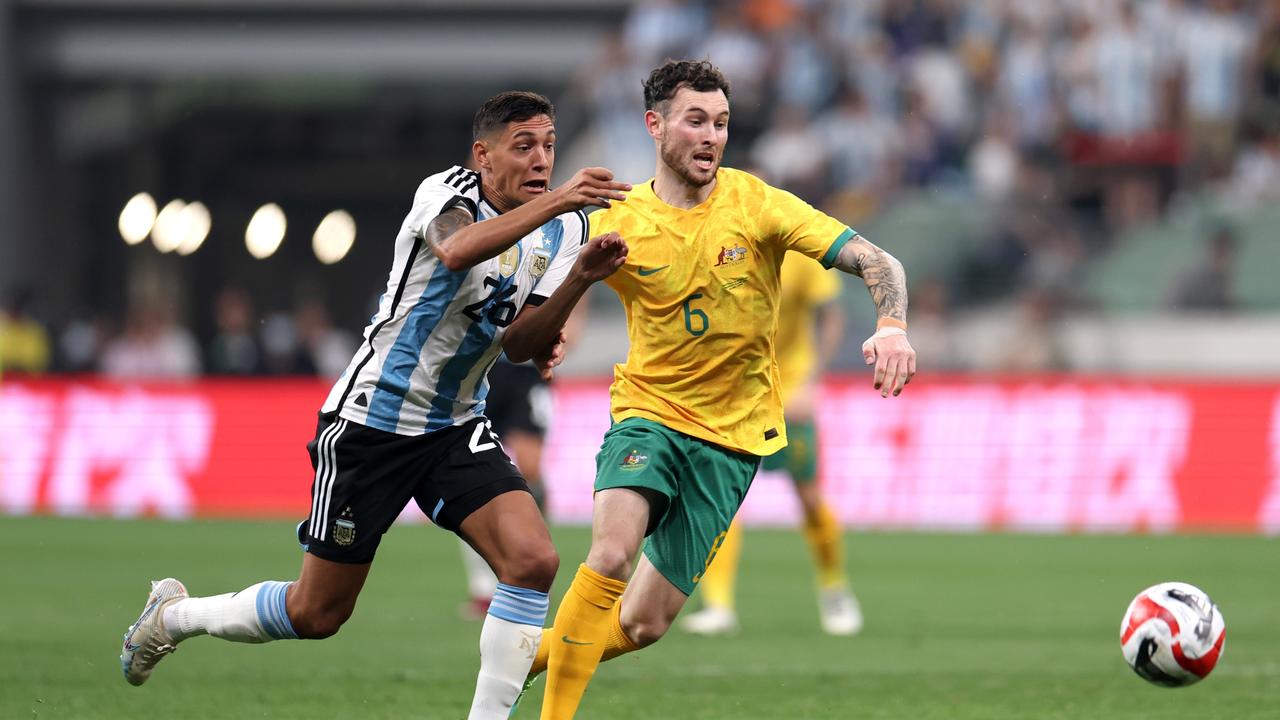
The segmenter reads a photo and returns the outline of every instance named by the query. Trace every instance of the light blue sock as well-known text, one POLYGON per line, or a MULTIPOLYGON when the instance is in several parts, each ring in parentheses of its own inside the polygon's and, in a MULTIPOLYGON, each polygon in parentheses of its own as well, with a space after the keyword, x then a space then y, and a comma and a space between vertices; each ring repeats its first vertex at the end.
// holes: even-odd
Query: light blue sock
POLYGON ((297 635, 288 616, 286 609, 286 592, 292 582, 265 581, 257 593, 256 608, 259 622, 266 633, 273 639, 297 639, 297 635))
POLYGON ((549 605, 548 593, 499 583, 490 606, 480 637, 481 664, 469 720, 495 720, 507 717, 520 693, 540 643, 549 605))
POLYGON ((207 597, 194 597, 181 600, 165 608, 163 622, 175 642, 194 636, 205 634, 236 642, 259 643, 275 640, 298 638, 285 609, 286 591, 292 582, 264 581, 237 592, 207 597))
POLYGON ((499 583, 489 607, 488 613, 504 620, 518 624, 531 625, 541 629, 545 622, 549 607, 549 593, 499 583))

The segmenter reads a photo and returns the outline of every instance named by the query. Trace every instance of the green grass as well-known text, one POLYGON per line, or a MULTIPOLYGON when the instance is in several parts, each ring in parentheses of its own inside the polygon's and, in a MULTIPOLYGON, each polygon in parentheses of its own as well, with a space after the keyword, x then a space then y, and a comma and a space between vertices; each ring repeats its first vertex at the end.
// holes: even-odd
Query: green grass
MULTIPOLYGON (((937 719, 1056 718, 1275 718, 1280 710, 1280 548, 1274 538, 1187 536, 1166 537, 850 534, 849 563, 868 623, 858 638, 836 639, 819 634, 805 545, 795 532, 748 532, 741 587, 741 634, 708 640, 673 633, 656 646, 602 666, 580 708, 583 718, 884 718, 937 719), (1170 579, 1188 580, 1209 590, 1227 617, 1228 643, 1215 675, 1191 689, 1168 690, 1149 686, 1129 671, 1118 652, 1117 627, 1128 600, 1144 586, 1170 579)), ((464 718, 473 689, 479 624, 459 621, 455 611, 464 591, 454 538, 430 527, 398 527, 387 537, 354 619, 332 640, 250 646, 196 638, 163 663, 147 687, 133 689, 122 680, 117 658, 122 632, 139 611, 149 579, 176 574, 198 595, 239 589, 259 580, 294 578, 299 562, 291 523, 179 522, 4 518, 0 523, 4 576, 0 621, 0 718, 464 718)), ((554 603, 586 550, 586 531, 566 528, 555 535, 564 559, 554 603)), ((519 716, 536 719, 542 682, 519 716)))

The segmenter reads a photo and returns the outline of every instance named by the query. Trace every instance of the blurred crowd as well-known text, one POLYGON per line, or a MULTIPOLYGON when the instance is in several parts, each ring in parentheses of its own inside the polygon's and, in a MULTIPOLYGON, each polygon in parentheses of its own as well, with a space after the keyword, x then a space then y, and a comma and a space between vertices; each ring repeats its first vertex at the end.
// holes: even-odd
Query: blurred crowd
MULTIPOLYGON (((1184 198, 1214 196, 1246 208, 1280 200, 1280 0, 649 0, 635 4, 560 102, 563 116, 578 114, 594 136, 589 159, 632 181, 652 175, 652 145, 643 127, 640 81, 666 57, 707 57, 725 71, 732 85, 732 125, 726 164, 751 170, 859 228, 907 197, 945 197, 982 208, 992 219, 973 250, 943 276, 912 276, 912 325, 935 329, 939 355, 947 357, 945 331, 954 310, 1002 301, 1016 306, 1021 327, 1006 364, 1013 369, 1063 369, 1052 325, 1062 312, 1085 302, 1077 294, 1082 267, 1123 241, 1126 231, 1158 221, 1184 198)), ((334 329, 323 302, 307 299, 288 312, 258 313, 246 291, 228 286, 212 302, 211 339, 200 344, 164 303, 136 302, 122 323, 89 316, 71 323, 50 340, 30 311, 30 295, 14 294, 0 313, 0 369, 99 371, 115 376, 183 377, 196 374, 339 373, 355 348, 357 328, 334 329)), ((1231 226, 1204 227, 1204 251, 1165 295, 1169 308, 1226 311, 1237 308, 1230 285, 1236 242, 1231 226)))
POLYGON ((359 339, 357 333, 333 326, 326 305, 316 297, 304 297, 290 310, 258 313, 248 292, 236 285, 220 289, 212 305, 212 335, 203 345, 188 326, 179 320, 174 305, 159 296, 143 294, 135 298, 121 323, 101 314, 87 314, 71 321, 55 336, 28 311, 32 293, 19 291, 0 310, 0 371, 27 374, 50 372, 95 373, 114 379, 180 380, 202 376, 309 375, 332 379, 338 377, 352 357, 359 339))
POLYGON ((627 178, 651 175, 650 143, 636 117, 642 112, 638 81, 666 57, 708 57, 726 72, 733 88, 729 164, 752 169, 856 226, 899 198, 917 191, 955 195, 990 208, 1000 219, 952 291, 969 303, 1006 295, 1019 284, 1058 294, 1084 256, 1104 248, 1129 228, 1158 219, 1178 196, 1223 193, 1237 203, 1256 204, 1280 198, 1280 2, 1221 0, 718 0, 654 0, 637 4, 578 86, 578 95, 592 117, 606 161, 627 178))
POLYGON ((753 166, 808 200, 863 215, 909 188, 952 189, 995 203, 1058 192, 1072 199, 1096 193, 1101 228, 1110 232, 1156 216, 1169 192, 1222 186, 1253 202, 1280 196, 1280 1, 1182 0, 651 0, 637 4, 578 86, 603 136, 603 153, 627 174, 650 175, 649 146, 636 119, 640 111, 639 80, 666 57, 708 57, 727 73, 732 85, 731 164, 753 166))

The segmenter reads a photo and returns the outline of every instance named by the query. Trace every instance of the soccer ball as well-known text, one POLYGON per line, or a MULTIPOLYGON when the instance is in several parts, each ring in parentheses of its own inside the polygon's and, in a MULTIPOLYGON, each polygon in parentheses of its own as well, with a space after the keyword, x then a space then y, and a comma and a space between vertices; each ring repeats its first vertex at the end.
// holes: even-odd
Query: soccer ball
POLYGON ((1207 594, 1195 586, 1179 582, 1166 582, 1144 589, 1130 604, 1121 623, 1120 638, 1124 658, 1137 674, 1152 683, 1167 687, 1180 687, 1198 682, 1212 671, 1221 655, 1225 640, 1225 626, 1223 616, 1207 594))

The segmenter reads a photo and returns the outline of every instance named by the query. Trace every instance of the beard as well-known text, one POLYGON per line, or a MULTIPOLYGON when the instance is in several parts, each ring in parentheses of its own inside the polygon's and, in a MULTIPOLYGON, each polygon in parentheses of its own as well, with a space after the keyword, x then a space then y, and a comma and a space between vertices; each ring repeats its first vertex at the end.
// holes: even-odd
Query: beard
POLYGON ((679 176, 690 187, 698 188, 708 185, 715 179, 718 162, 712 167, 710 173, 705 178, 694 174, 695 170, 688 165, 688 161, 673 144, 663 142, 660 146, 660 156, 664 163, 679 176))

